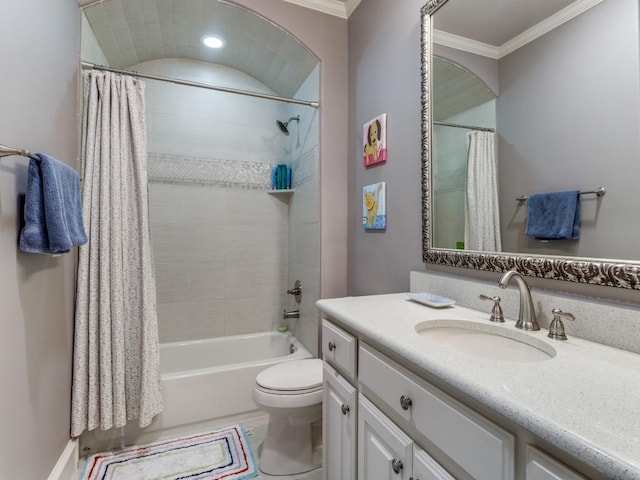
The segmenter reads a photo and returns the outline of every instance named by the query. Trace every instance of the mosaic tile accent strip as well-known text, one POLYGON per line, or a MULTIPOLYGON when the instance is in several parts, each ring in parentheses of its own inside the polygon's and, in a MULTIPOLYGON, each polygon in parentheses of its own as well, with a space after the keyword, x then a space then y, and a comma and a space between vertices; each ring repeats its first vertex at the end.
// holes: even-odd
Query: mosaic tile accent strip
POLYGON ((170 183, 212 185, 229 188, 258 189, 267 190, 271 188, 271 171, 272 165, 266 163, 241 161, 168 154, 149 152, 148 157, 148 179, 153 182, 170 183))

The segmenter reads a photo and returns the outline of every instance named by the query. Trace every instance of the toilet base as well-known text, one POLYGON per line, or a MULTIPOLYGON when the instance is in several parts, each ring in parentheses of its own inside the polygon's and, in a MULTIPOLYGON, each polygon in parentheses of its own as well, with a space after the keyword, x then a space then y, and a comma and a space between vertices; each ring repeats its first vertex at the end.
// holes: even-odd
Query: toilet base
POLYGON ((291 424, 289 416, 279 415, 270 413, 266 436, 259 453, 259 467, 262 472, 269 475, 292 475, 304 473, 321 467, 321 448, 322 443, 321 432, 321 422, 308 423, 308 422, 291 424))

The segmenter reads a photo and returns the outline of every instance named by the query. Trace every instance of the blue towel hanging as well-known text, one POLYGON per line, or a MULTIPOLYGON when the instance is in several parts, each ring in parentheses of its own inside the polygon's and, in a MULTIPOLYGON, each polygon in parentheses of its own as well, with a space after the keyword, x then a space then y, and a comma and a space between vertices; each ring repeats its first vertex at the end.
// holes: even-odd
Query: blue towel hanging
POLYGON ((75 170, 54 158, 44 154, 35 154, 40 160, 31 159, 29 163, 26 195, 24 211, 25 223, 20 235, 20 249, 25 252, 47 254, 67 253, 71 247, 87 243, 87 237, 84 229, 80 193, 80 178, 75 170))
POLYGON ((533 194, 527 198, 527 220, 526 235, 534 237, 539 240, 564 239, 578 239, 580 234, 580 209, 579 190, 564 191, 533 194))

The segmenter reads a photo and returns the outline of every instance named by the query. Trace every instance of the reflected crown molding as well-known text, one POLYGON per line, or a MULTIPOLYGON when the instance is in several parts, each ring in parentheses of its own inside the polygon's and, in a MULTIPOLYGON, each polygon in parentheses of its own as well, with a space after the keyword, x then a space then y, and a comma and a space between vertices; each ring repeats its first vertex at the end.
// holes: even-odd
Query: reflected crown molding
POLYGON ((349 17, 361 2, 361 0, 284 0, 284 1, 335 16, 345 19, 349 17))
POLYGON ((434 29, 433 34, 433 42, 443 46, 449 47, 497 60, 509 54, 578 16, 593 7, 601 3, 604 0, 578 0, 539 23, 531 27, 500 46, 496 46, 488 44, 434 29))

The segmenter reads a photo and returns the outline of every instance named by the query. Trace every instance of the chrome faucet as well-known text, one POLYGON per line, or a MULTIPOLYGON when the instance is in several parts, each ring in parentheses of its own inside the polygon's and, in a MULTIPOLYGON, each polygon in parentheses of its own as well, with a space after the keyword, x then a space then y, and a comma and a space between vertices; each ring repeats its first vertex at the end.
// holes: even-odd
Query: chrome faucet
POLYGON ((287 311, 286 308, 283 312, 283 319, 295 318, 299 318, 300 313, 298 309, 290 311, 287 311))
POLYGON ((536 318, 535 310, 529 287, 521 274, 513 270, 505 272, 499 281, 498 286, 501 288, 506 289, 513 278, 519 288, 520 296, 519 314, 515 327, 526 330, 539 330, 540 328, 536 318))

